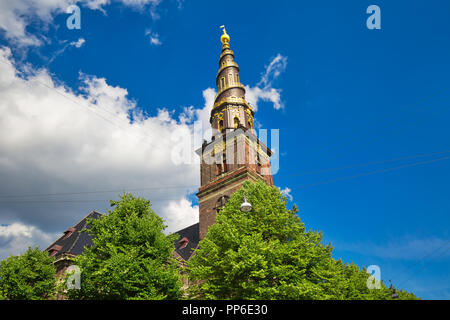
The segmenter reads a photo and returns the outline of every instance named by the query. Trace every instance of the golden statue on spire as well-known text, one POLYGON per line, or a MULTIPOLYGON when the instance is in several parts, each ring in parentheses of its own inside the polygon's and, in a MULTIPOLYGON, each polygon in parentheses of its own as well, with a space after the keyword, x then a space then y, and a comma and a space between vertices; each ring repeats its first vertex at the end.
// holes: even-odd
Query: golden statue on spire
POLYGON ((229 35, 227 33, 224 25, 223 25, 219 27, 223 29, 223 34, 220 39, 223 44, 229 43, 230 39, 229 35))

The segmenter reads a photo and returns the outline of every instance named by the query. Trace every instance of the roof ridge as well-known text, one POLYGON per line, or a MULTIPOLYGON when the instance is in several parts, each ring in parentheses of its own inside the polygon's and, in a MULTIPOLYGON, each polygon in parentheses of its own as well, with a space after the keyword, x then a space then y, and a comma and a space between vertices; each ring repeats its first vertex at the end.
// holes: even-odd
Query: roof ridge
POLYGON ((103 214, 98 212, 94 210, 90 212, 80 220, 72 227, 74 227, 80 223, 84 220, 88 218, 91 214, 95 213, 98 214, 103 215, 103 214))
POLYGON ((87 218, 93 214, 94 213, 96 213, 102 215, 101 213, 94 211, 92 211, 81 220, 77 223, 77 225, 83 222, 84 220, 84 225, 80 226, 79 230, 78 230, 76 239, 73 241, 72 245, 67 251, 67 252, 71 252, 75 245, 78 241, 80 238, 82 230, 86 228, 87 224, 87 218))
POLYGON ((175 232, 173 232, 173 234, 177 234, 178 233, 194 226, 200 223, 198 222, 196 223, 195 223, 191 225, 179 230, 175 232))

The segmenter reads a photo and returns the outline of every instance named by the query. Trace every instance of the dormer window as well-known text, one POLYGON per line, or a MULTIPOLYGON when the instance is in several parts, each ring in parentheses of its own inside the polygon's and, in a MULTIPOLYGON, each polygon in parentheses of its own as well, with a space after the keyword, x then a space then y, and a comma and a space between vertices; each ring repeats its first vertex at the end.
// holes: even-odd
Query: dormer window
POLYGON ((190 240, 186 237, 183 237, 180 241, 179 239, 180 248, 178 249, 182 249, 184 248, 188 245, 189 241, 190 240))
POLYGON ((70 237, 73 233, 75 230, 75 228, 71 228, 67 229, 64 233, 64 239, 66 239, 70 237))
POLYGON ((55 245, 53 246, 48 250, 50 258, 51 257, 52 257, 56 255, 62 248, 63 247, 59 245, 55 245))

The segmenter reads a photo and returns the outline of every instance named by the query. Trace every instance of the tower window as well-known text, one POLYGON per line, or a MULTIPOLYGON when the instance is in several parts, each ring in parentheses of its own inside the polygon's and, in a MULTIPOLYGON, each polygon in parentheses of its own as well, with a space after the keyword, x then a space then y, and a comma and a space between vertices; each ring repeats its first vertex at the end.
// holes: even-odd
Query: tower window
POLYGON ((221 89, 225 88, 225 79, 223 76, 221 79, 221 89))
POLYGON ((223 120, 220 120, 218 126, 218 130, 221 131, 224 129, 224 125, 223 120))
POLYGON ((223 170, 223 174, 224 173, 228 171, 228 167, 226 157, 226 152, 224 152, 222 158, 223 168, 222 166, 223 170))
POLYGON ((234 128, 238 128, 240 123, 239 119, 240 118, 236 117, 234 119, 234 128))
POLYGON ((228 81, 229 85, 232 85, 233 83, 233 74, 230 73, 228 77, 228 81))
MULTIPOLYGON (((257 173, 261 174, 261 168, 262 166, 260 156, 258 152, 257 153, 257 169, 256 167, 257 173)), ((259 150, 259 146, 258 144, 258 148, 259 150)))
POLYGON ((216 208, 217 212, 224 207, 229 199, 229 197, 227 196, 223 196, 219 198, 217 202, 216 208))
POLYGON ((218 176, 222 174, 222 164, 216 164, 216 175, 218 176))

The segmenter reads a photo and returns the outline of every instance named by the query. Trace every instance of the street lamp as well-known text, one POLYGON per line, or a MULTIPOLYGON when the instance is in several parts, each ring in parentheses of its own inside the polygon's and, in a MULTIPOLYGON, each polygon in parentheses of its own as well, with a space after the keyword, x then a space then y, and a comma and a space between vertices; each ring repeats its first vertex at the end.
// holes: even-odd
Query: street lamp
POLYGON ((244 194, 244 202, 241 204, 240 209, 242 212, 246 213, 252 210, 252 206, 249 202, 248 203, 246 198, 244 194))

